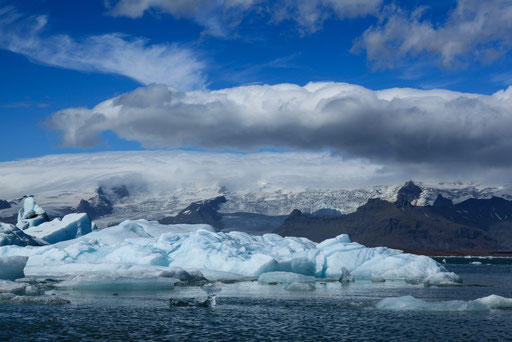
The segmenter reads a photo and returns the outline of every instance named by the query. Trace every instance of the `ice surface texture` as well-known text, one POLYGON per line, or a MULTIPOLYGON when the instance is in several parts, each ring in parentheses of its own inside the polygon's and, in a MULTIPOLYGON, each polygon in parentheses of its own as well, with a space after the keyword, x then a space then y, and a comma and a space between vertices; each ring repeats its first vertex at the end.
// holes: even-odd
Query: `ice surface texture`
POLYGON ((512 309, 512 299, 503 297, 496 295, 492 295, 478 299, 466 301, 458 300, 443 301, 431 302, 416 298, 412 296, 408 296, 385 298, 377 303, 376 307, 380 309, 392 310, 429 311, 478 311, 496 309, 512 309))
POLYGON ((24 256, 9 256, 5 257, 0 257, 0 279, 14 280, 25 277, 24 273, 24 269, 27 263, 28 257, 24 256))
POLYGON ((266 272, 291 272, 309 276, 339 278, 344 266, 358 280, 364 279, 369 280, 376 274, 387 280, 432 279, 431 283, 455 281, 459 278, 429 257, 407 254, 400 251, 383 247, 371 248, 352 242, 347 235, 341 235, 317 244, 305 238, 289 237, 285 238, 274 234, 266 234, 262 236, 252 236, 242 232, 217 233, 209 225, 164 225, 143 220, 126 221, 117 226, 93 232, 79 238, 41 247, 24 247, 10 246, 0 247, 0 256, 25 255, 30 257, 25 272, 29 274, 79 274, 89 272, 147 272, 179 267, 186 270, 194 269, 213 272, 224 272, 246 276, 257 277, 266 272))
POLYGON ((57 218, 50 222, 46 222, 27 229, 23 232, 31 236, 42 240, 50 244, 77 238, 92 232, 95 228, 94 224, 90 219, 88 215, 84 213, 80 213, 78 214, 70 214, 65 216, 61 219, 57 218))
POLYGON ((13 225, 2 223, 0 221, 0 246, 12 245, 25 246, 29 245, 32 246, 37 246, 45 244, 45 243, 27 234, 23 231, 17 227, 13 225))

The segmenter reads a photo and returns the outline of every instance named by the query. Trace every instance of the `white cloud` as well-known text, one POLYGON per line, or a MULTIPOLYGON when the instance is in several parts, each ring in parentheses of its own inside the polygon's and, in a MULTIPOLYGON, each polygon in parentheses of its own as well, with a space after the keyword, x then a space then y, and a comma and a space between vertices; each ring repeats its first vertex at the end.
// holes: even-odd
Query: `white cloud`
POLYGON ((456 6, 443 23, 437 24, 428 19, 428 8, 424 7, 416 8, 413 12, 408 12, 395 6, 389 6, 381 13, 378 25, 373 26, 366 30, 361 38, 354 46, 353 51, 356 52, 362 49, 366 51, 367 59, 372 62, 378 67, 392 67, 404 59, 418 57, 430 57, 447 67, 460 66, 475 59, 486 63, 510 51, 512 44, 510 37, 512 33, 512 0, 458 0, 456 6))
POLYGON ((138 152, 107 152, 88 154, 77 154, 55 155, 17 161, 0 163, 0 199, 10 199, 29 194, 39 194, 43 192, 82 191, 92 190, 102 184, 114 184, 118 183, 142 188, 148 192, 170 194, 179 189, 212 189, 214 194, 222 186, 226 186, 233 191, 253 190, 267 185, 288 189, 321 188, 345 188, 353 186, 365 186, 373 182, 381 183, 386 181, 389 175, 382 172, 377 165, 358 160, 345 161, 338 156, 333 156, 326 153, 270 153, 242 154, 176 151, 140 151, 138 152))
POLYGON ((77 70, 119 74, 132 78, 144 84, 155 83, 167 84, 176 88, 185 90, 194 89, 203 85, 205 81, 203 73, 204 65, 192 50, 176 44, 151 44, 143 38, 136 38, 114 33, 87 37, 79 42, 66 35, 45 35, 43 32, 47 22, 47 16, 39 16, 25 17, 12 8, 1 8, 0 13, 0 48, 24 55, 35 61, 49 65, 77 70))
POLYGON ((351 18, 369 15, 377 15, 382 4, 382 0, 280 0, 276 1, 264 0, 222 0, 218 1, 204 0, 121 0, 107 3, 112 16, 124 16, 132 18, 137 18, 143 16, 145 12, 153 10, 168 13, 178 18, 189 18, 206 28, 207 32, 215 36, 224 36, 228 35, 229 28, 235 26, 242 20, 244 16, 252 12, 266 13, 276 22, 288 20, 296 22, 301 31, 313 32, 319 29, 327 18, 351 18))
POLYGON ((275 21, 292 20, 296 22, 303 31, 310 32, 314 32, 322 28, 323 22, 329 18, 336 18, 341 19, 361 17, 372 15, 378 15, 382 5, 382 0, 282 0, 273 3, 272 9, 274 13, 273 18, 275 21))
POLYGON ((238 87, 213 91, 206 90, 181 92, 159 85, 143 87, 104 102, 91 109, 77 108, 65 109, 55 113, 48 119, 47 125, 61 132, 63 146, 89 147, 94 145, 102 132, 110 130, 127 140, 138 141, 146 147, 159 148, 173 148, 191 146, 207 149, 223 149, 243 151, 256 151, 261 148, 272 147, 302 151, 328 150, 346 157, 363 158, 387 165, 421 165, 425 168, 470 167, 507 167, 512 165, 512 141, 509 137, 512 130, 512 87, 490 96, 441 90, 422 90, 399 88, 377 91, 346 83, 311 83, 304 86, 289 84, 238 87))

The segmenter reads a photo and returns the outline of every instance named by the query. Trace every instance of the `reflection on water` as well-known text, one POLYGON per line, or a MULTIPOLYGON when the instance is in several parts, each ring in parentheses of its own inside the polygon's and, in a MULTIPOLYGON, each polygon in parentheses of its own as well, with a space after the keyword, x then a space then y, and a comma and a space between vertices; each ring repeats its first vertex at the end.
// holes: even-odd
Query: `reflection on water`
POLYGON ((206 298, 208 294, 199 287, 185 287, 148 292, 115 293, 92 291, 59 291, 58 296, 71 300, 71 304, 59 306, 37 305, 0 305, 0 339, 23 340, 113 340, 198 341, 219 340, 223 341, 272 340, 307 341, 338 340, 399 341, 419 340, 438 341, 444 340, 477 341, 493 340, 502 341, 511 340, 512 312, 505 310, 496 310, 477 312, 455 312, 397 311, 377 310, 374 305, 383 298, 409 295, 430 301, 461 300, 470 300, 494 294, 512 298, 512 265, 447 265, 448 269, 459 274, 464 279, 464 286, 440 288, 394 282, 377 283, 359 282, 344 284, 337 282, 316 282, 314 291, 287 291, 284 285, 262 285, 255 282, 247 282, 223 285, 221 290, 216 292, 216 303, 215 307, 187 306, 170 306, 171 300, 188 300, 206 298))

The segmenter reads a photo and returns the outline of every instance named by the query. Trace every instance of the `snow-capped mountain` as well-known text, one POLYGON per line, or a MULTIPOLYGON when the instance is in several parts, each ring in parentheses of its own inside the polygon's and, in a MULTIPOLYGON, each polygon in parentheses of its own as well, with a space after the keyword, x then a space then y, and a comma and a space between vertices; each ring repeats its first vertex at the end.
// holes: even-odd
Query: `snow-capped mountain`
MULTIPOLYGON (((220 212, 225 213, 242 212, 273 216, 288 215, 293 209, 298 209, 305 213, 312 213, 318 210, 327 208, 337 210, 344 214, 351 213, 372 198, 378 198, 391 202, 395 202, 399 190, 404 184, 380 186, 348 190, 338 189, 327 190, 319 189, 292 190, 266 185, 251 191, 231 191, 225 187, 176 189, 173 193, 159 195, 149 192, 145 193, 140 191, 132 193, 129 185, 120 187, 116 184, 113 188, 104 185, 93 190, 81 192, 77 190, 60 192, 54 191, 31 194, 51 217, 60 216, 72 212, 87 212, 102 228, 129 219, 143 219, 158 220, 171 215, 175 215, 191 203, 224 195, 228 201, 220 206, 220 212)), ((431 205, 439 194, 455 203, 461 202, 469 198, 489 198, 496 196, 512 200, 512 190, 506 187, 487 187, 470 184, 441 184, 433 185, 417 182, 423 191, 420 196, 413 204, 422 206, 431 205)), ((12 222, 22 202, 22 198, 8 201, 12 207, 0 210, 0 221, 12 222)))

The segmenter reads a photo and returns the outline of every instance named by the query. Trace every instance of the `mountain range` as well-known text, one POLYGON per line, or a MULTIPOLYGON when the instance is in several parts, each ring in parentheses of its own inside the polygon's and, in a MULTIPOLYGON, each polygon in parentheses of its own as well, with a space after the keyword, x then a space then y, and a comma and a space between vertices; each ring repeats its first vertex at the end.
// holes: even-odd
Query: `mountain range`
MULTIPOLYGON (((128 219, 146 218, 168 224, 179 223, 207 223, 219 230, 226 231, 238 230, 256 234, 273 232, 288 236, 303 236, 317 242, 346 232, 353 240, 369 246, 386 246, 409 250, 499 252, 512 250, 512 191, 505 187, 485 187, 459 183, 431 185, 411 182, 402 185, 389 185, 350 190, 308 189, 296 191, 277 188, 267 185, 250 192, 232 192, 225 188, 182 189, 166 196, 157 197, 135 190, 128 185, 101 186, 90 192, 71 191, 34 194, 37 201, 47 212, 51 218, 74 212, 85 212, 101 227, 106 227, 128 219)), ((15 223, 20 203, 24 197, 11 200, 0 200, 0 222, 15 223)))

